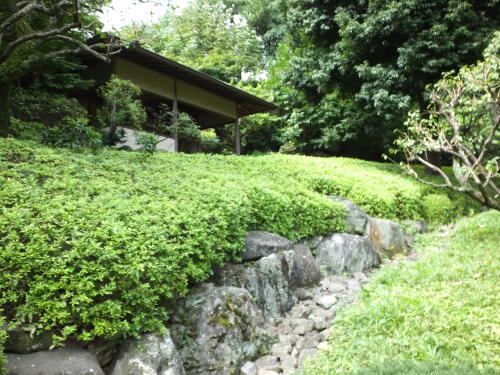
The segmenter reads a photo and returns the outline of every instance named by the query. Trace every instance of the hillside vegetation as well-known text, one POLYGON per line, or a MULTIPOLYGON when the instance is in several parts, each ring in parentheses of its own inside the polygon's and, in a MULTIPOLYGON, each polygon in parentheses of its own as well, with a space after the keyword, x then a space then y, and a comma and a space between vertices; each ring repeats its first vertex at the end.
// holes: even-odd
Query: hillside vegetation
POLYGON ((332 159, 276 155, 253 157, 169 154, 160 154, 148 159, 141 153, 106 150, 96 153, 55 149, 13 139, 0 139, 0 261, 3 271, 0 275, 0 306, 8 320, 32 325, 36 329, 52 329, 61 339, 71 337, 86 341, 95 338, 116 338, 162 328, 168 316, 168 302, 174 296, 186 293, 192 283, 206 279, 214 268, 235 257, 242 248, 246 231, 253 229, 269 230, 294 240, 343 230, 344 209, 327 198, 325 194, 343 195, 359 204, 372 215, 395 219, 420 218, 437 212, 458 215, 472 207, 469 200, 459 195, 448 197, 449 193, 432 191, 399 174, 396 166, 340 158, 332 159))
POLYGON ((498 237, 500 233, 500 212, 489 211, 470 218, 462 219, 450 234, 445 232, 428 234, 421 237, 415 246, 421 258, 415 263, 403 263, 396 267, 388 267, 377 273, 363 291, 361 300, 351 308, 341 313, 333 323, 330 349, 304 370, 304 374, 312 375, 317 374, 387 375, 406 374, 418 375, 479 374, 497 374, 500 367, 500 348, 498 344, 500 321, 498 313, 500 306, 498 296, 500 292, 500 254, 498 250, 498 237))

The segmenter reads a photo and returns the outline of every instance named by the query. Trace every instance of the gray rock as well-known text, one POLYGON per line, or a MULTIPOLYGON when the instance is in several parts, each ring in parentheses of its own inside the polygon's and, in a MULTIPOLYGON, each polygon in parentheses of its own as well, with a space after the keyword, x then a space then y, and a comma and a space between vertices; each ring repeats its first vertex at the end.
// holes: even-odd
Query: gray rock
POLYGON ((303 288, 299 288, 295 290, 295 296, 301 301, 309 300, 313 298, 313 294, 308 290, 303 288))
POLYGON ((7 339, 5 343, 5 351, 15 353, 25 354, 39 351, 48 350, 52 344, 52 332, 45 332, 37 333, 32 335, 27 328, 22 327, 10 328, 6 325, 0 328, 6 331, 7 335, 7 339))
POLYGON ((272 355, 278 358, 281 358, 290 354, 292 349, 292 345, 291 344, 281 343, 275 343, 271 348, 271 355, 272 355))
POLYGON ((363 235, 365 230, 366 225, 369 217, 366 212, 354 203, 342 197, 336 196, 329 196, 327 197, 335 201, 343 204, 346 210, 346 220, 345 218, 346 226, 346 231, 347 233, 363 235))
POLYGON ((300 245, 303 245, 311 249, 312 250, 316 249, 319 244, 323 241, 324 237, 322 236, 315 236, 313 237, 299 242, 300 245))
POLYGON ((185 373, 182 363, 182 360, 169 334, 163 336, 159 336, 152 334, 145 334, 139 339, 130 339, 125 341, 122 345, 113 365, 110 374, 115 375, 184 375, 185 373))
POLYGON ((281 367, 285 373, 288 372, 292 372, 296 369, 297 363, 297 358, 290 355, 291 356, 287 356, 280 358, 280 361, 281 367))
POLYGON ((311 314, 310 319, 314 324, 314 329, 320 331, 321 331, 327 328, 328 324, 327 324, 326 320, 316 315, 312 315, 311 314))
POLYGON ((173 313, 179 323, 170 327, 172 338, 180 350, 186 372, 190 374, 226 374, 231 369, 240 368, 247 361, 256 357, 261 349, 269 346, 271 339, 262 312, 255 303, 253 298, 247 290, 240 288, 224 286, 217 287, 212 284, 204 284, 192 292, 183 300, 178 303, 173 313))
POLYGON ((258 371, 262 370, 275 371, 279 371, 280 367, 280 366, 279 362, 277 358, 271 355, 268 355, 261 357, 256 360, 255 363, 256 366, 258 371))
POLYGON ((323 308, 328 310, 329 309, 336 303, 337 303, 337 299, 336 296, 332 295, 325 295, 318 298, 317 297, 317 304, 323 308))
POLYGON ((343 292, 347 290, 347 282, 345 278, 341 278, 338 276, 329 276, 321 281, 321 292, 324 293, 339 293, 343 292))
POLYGON ((403 228, 398 224, 390 220, 370 218, 366 226, 365 235, 373 240, 377 249, 381 252, 385 252, 391 255, 399 253, 406 253, 408 249, 403 228))
POLYGON ((243 261, 250 261, 259 259, 280 251, 290 250, 294 244, 287 239, 276 234, 263 231, 250 231, 247 236, 245 243, 245 251, 240 256, 243 261))
POLYGON ((257 375, 278 375, 280 374, 276 371, 266 369, 262 369, 258 371, 257 375))
POLYGON ((319 282, 321 276, 310 249, 304 245, 294 245, 293 258, 289 266, 291 270, 290 284, 292 288, 300 287, 311 286, 319 282))
POLYGON ((380 264, 380 258, 375 249, 374 242, 365 237, 347 234, 335 234, 326 238, 318 247, 317 251, 316 262, 321 272, 325 275, 338 275, 347 272, 351 273, 363 271, 371 268, 380 264))
POLYGON ((329 345, 327 341, 323 341, 319 343, 317 347, 318 350, 325 351, 329 350, 329 345))
POLYGON ((103 367, 111 363, 118 351, 118 344, 115 342, 94 342, 87 345, 86 349, 95 356, 101 366, 103 367))
POLYGON ((290 322, 293 332, 299 335, 304 335, 310 332, 314 329, 314 324, 311 320, 305 319, 291 319, 290 322))
POLYGON ((7 375, 105 375, 95 357, 88 351, 74 344, 68 344, 66 347, 27 354, 7 354, 7 375))
POLYGON ((288 333, 290 334, 280 335, 279 338, 279 342, 282 344, 287 343, 285 344, 295 345, 295 344, 298 340, 301 337, 297 334, 293 333, 288 333))
POLYGON ((240 375, 257 375, 257 368, 254 362, 246 362, 242 367, 240 370, 240 375))
POLYGON ((289 267, 289 260, 294 257, 292 251, 281 254, 272 254, 266 257, 260 259, 251 265, 243 265, 229 264, 219 270, 216 276, 216 281, 218 285, 227 286, 232 286, 248 290, 257 304, 262 310, 266 318, 279 317, 291 309, 298 299, 293 295, 290 282, 291 271, 289 267))
POLYGON ((299 351, 303 351, 305 349, 313 349, 317 347, 322 338, 320 334, 316 333, 317 334, 309 334, 305 336, 300 338, 297 342, 296 347, 299 351))

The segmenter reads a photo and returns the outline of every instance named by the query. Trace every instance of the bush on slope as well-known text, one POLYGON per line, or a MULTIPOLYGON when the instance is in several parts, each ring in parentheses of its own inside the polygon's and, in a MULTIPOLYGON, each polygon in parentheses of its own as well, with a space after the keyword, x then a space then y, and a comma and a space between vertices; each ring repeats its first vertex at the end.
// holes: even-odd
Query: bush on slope
POLYGON ((0 304, 9 320, 55 331, 62 338, 71 337, 86 341, 95 338, 115 338, 160 329, 167 318, 168 304, 172 297, 186 293, 191 284, 206 279, 214 268, 235 257, 242 248, 246 231, 253 229, 268 230, 294 240, 343 230, 343 208, 325 197, 322 193, 344 195, 360 204, 373 215, 394 218, 422 217, 421 199, 423 191, 415 182, 398 174, 392 166, 346 159, 325 159, 276 155, 252 157, 170 154, 160 154, 145 160, 142 154, 105 150, 97 154, 54 149, 11 139, 0 139, 0 263, 3 271, 0 275, 0 304), (328 190, 322 189, 317 180, 327 181, 328 190))

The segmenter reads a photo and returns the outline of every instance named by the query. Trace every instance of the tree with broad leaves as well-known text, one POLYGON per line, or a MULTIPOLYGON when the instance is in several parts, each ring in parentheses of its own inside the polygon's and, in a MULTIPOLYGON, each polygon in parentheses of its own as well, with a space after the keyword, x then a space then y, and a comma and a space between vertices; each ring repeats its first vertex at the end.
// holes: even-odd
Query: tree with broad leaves
POLYGON ((358 144, 370 138, 377 142, 379 156, 392 142, 393 129, 402 127, 409 110, 418 107, 423 111, 429 102, 424 88, 439 79, 442 73, 477 61, 492 35, 500 26, 498 14, 499 0, 401 0, 397 1, 367 0, 290 0, 287 15, 288 31, 292 55, 283 80, 304 94, 310 107, 320 106, 329 109, 322 103, 333 93, 339 98, 335 103, 340 107, 344 107, 346 115, 342 120, 318 125, 325 133, 333 133, 338 127, 342 131, 355 132, 358 144), (362 127, 358 120, 361 113, 362 127))
POLYGON ((100 24, 95 14, 110 0, 2 0, 0 7, 0 136, 5 136, 9 134, 10 119, 10 94, 17 81, 26 74, 41 67, 55 58, 63 56, 82 54, 89 54, 100 60, 108 62, 109 56, 117 50, 117 43, 111 40, 108 44, 100 42, 88 45, 84 41, 93 36, 99 30, 100 24))
POLYGON ((402 152, 406 158, 406 162, 402 164, 407 172, 423 183, 436 187, 446 188, 465 193, 488 207, 500 210, 500 170, 499 166, 500 152, 500 32, 497 32, 490 45, 485 51, 484 60, 472 66, 465 66, 456 74, 452 72, 446 74, 430 91, 430 104, 426 114, 416 110, 410 113, 407 123, 407 129, 396 142, 397 148, 393 152, 402 152), (446 174, 443 169, 429 161, 425 154, 430 152, 438 152, 451 158, 454 179, 446 174), (419 162, 440 176, 443 182, 437 183, 420 176, 412 165, 419 162))

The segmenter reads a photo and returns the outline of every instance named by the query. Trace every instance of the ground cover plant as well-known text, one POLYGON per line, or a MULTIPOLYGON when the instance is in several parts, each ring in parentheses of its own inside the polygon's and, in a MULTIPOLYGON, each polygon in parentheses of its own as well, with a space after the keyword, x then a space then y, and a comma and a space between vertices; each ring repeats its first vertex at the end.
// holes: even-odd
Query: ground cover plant
MULTIPOLYGON (((326 159, 277 155, 250 157, 212 155, 158 154, 146 159, 142 154, 104 149, 98 152, 56 149, 20 140, 0 139, 0 262, 4 270, 0 275, 0 308, 10 322, 27 324, 38 330, 52 330, 61 339, 69 337, 92 341, 95 337, 111 339, 161 329, 168 316, 168 305, 172 297, 186 293, 192 283, 206 279, 214 269, 235 256, 242 248, 246 231, 253 229, 267 230, 294 240, 343 230, 344 209, 327 198, 324 194, 340 194, 357 202, 372 215, 398 219, 422 217, 426 213, 422 198, 430 192, 411 179, 400 174, 395 166, 345 159, 326 159)), ((456 212, 464 212, 473 207, 467 199, 451 199, 445 191, 432 190, 434 194, 450 202, 456 212)))
POLYGON ((359 302, 343 313, 334 321, 330 349, 319 357, 304 370, 306 374, 354 374, 358 375, 429 374, 497 374, 500 368, 500 349, 498 345, 498 334, 500 326, 498 296, 500 292, 500 254, 498 250, 498 235, 500 231, 500 212, 489 211, 473 217, 462 219, 451 233, 441 232, 422 236, 417 242, 420 258, 417 263, 405 263, 381 270, 366 287, 359 302))

